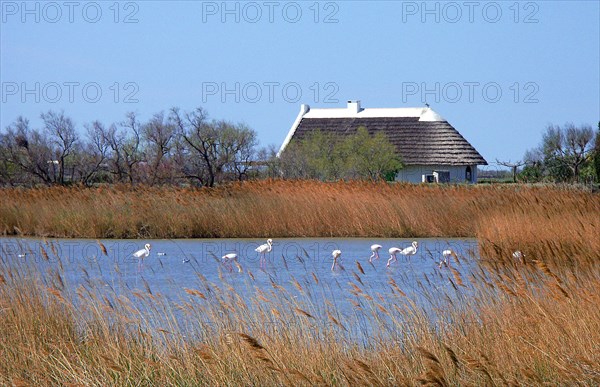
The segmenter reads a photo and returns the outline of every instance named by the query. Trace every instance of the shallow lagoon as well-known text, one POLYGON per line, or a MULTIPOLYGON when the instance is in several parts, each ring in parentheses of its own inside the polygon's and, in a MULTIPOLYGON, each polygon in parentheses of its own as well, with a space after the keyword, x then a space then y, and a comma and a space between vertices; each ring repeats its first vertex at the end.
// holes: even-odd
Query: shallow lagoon
MULTIPOLYGON (((224 292, 234 291, 248 300, 255 298, 257 294, 266 294, 275 286, 280 286, 294 299, 290 301, 323 322, 327 321, 326 314, 334 309, 338 319, 352 323, 348 335, 364 342, 372 337, 368 314, 373 314, 373 310, 363 310, 357 289, 383 301, 392 290, 392 280, 429 316, 433 325, 437 324, 437 312, 450 304, 457 305, 469 292, 468 286, 457 292, 451 271, 447 267, 437 268, 444 250, 450 248, 458 255, 459 263, 452 259, 452 264, 464 277, 477 268, 477 242, 473 239, 417 239, 419 246, 417 254, 408 258, 398 255, 398 261, 386 268, 389 247, 407 248, 413 240, 317 238, 295 239, 275 239, 273 249, 267 256, 266 269, 260 269, 259 256, 253 249, 266 241, 258 239, 235 239, 137 240, 101 240, 107 251, 106 256, 96 240, 70 239, 1 238, 0 243, 1 258, 8 266, 25 263, 47 272, 54 270, 61 273, 66 288, 72 292, 82 286, 100 293, 109 292, 117 296, 141 290, 158 294, 169 303, 177 304, 190 298, 189 289, 206 289, 207 282, 213 284, 224 292), (221 255, 236 251, 242 272, 235 267, 231 273, 220 261, 221 255), (132 254, 146 243, 152 244, 151 252, 142 265, 132 254), (335 248, 342 251, 341 267, 331 271, 332 259, 331 253, 335 248), (369 263, 370 247, 374 243, 381 244, 380 259, 369 263)), ((190 324, 181 313, 175 311, 174 315, 180 320, 183 334, 190 324)), ((207 320, 204 329, 212 323, 207 320)))

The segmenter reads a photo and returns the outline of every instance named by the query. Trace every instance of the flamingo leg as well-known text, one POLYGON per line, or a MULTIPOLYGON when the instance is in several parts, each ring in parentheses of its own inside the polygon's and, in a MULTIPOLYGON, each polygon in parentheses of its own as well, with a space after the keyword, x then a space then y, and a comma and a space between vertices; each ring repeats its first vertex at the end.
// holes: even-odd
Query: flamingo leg
POLYGON ((265 253, 261 253, 259 261, 260 268, 264 269, 265 267, 266 260, 265 257, 265 253))

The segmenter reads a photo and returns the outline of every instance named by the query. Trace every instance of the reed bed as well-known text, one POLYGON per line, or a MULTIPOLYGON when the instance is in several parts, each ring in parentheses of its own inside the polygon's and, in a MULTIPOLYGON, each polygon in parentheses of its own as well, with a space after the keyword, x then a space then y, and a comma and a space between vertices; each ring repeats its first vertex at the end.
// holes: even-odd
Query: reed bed
POLYGON ((291 287, 273 280, 267 288, 256 286, 252 272, 224 274, 218 283, 210 282, 198 271, 196 287, 184 289, 180 300, 168 300, 145 282, 138 288, 117 290, 91 281, 74 289, 64 280, 59 256, 48 259, 58 264, 32 264, 2 254, 0 274, 0 385, 355 385, 391 386, 396 385, 598 385, 600 381, 600 269, 596 266, 580 273, 568 267, 558 273, 539 260, 529 265, 505 265, 499 270, 485 264, 469 273, 459 263, 436 274, 452 285, 442 293, 432 287, 426 277, 421 285, 422 296, 436 312, 434 318, 405 288, 402 276, 389 280, 389 288, 375 292, 359 262, 346 269, 353 272, 353 281, 333 289, 322 289, 322 274, 306 271, 302 278, 293 278, 291 287), (315 304, 309 294, 321 291, 351 300, 355 312, 342 314, 333 303, 315 304), (370 327, 368 342, 354 340, 352 332, 360 322, 370 327), (242 293, 232 285, 232 281, 244 280, 252 293, 242 293))
POLYGON ((270 180, 239 183, 211 189, 190 189, 170 187, 110 186, 96 188, 58 187, 31 189, 0 189, 0 233, 6 235, 87 238, 112 238, 317 237, 476 237, 480 242, 484 256, 498 260, 510 260, 512 251, 521 250, 529 260, 542 259, 548 262, 558 261, 556 251, 564 252, 559 261, 570 265, 600 254, 600 195, 585 192, 548 187, 512 186, 430 186, 376 182, 347 182, 325 183, 313 181, 291 181, 270 180))

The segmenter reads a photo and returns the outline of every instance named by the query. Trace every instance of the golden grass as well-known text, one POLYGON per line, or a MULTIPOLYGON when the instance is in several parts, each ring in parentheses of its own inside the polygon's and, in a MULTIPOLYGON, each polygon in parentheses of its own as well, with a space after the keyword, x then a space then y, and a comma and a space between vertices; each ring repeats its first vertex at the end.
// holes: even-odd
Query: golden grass
POLYGON ((563 252, 561 263, 571 264, 600 252, 600 195, 549 187, 507 186, 420 186, 379 182, 348 182, 326 183, 311 181, 269 181, 238 183, 211 189, 189 189, 169 187, 111 186, 96 188, 76 188, 0 189, 0 233, 6 235, 95 238, 196 238, 235 237, 476 237, 480 241, 483 255, 496 260, 510 260, 513 251, 521 250, 529 260, 555 261, 557 251, 563 252))
MULTIPOLYGON (((73 289, 64 280, 59 266, 47 271, 0 256, 0 385, 522 385, 600 385, 600 232, 600 200, 597 195, 553 188, 521 187, 419 186, 365 182, 335 183, 268 181, 238 184, 212 189, 195 189, 131 187, 15 189, 0 189, 0 231, 5 235, 106 238, 357 236, 398 237, 478 237, 482 261, 474 273, 468 275, 459 263, 443 273, 453 288, 442 294, 423 283, 423 296, 439 314, 434 322, 403 287, 402 279, 391 279, 385 293, 373 292, 363 266, 357 261, 349 286, 328 291, 351 300, 355 314, 344 314, 332 304, 314 305, 306 294, 326 290, 318 274, 306 272, 307 281, 294 281, 289 289, 273 281, 271 289, 256 287, 254 295, 239 294, 225 281, 216 285, 198 275, 197 287, 184 289, 181 301, 169 301, 148 285, 124 293, 88 285, 73 289), (351 334, 365 320, 372 329, 369 343, 356 343, 351 334), (517 249, 525 253, 525 265, 513 263, 511 255, 517 249)), ((57 254, 51 245, 40 253, 44 259, 57 254)), ((254 286, 254 276, 246 272, 248 284, 254 286)))
POLYGON ((90 284, 72 290, 65 283, 58 268, 46 271, 2 255, 0 286, 0 385, 411 385, 598 385, 600 381, 600 269, 597 265, 580 273, 567 268, 561 274, 540 263, 496 270, 484 265, 468 276, 459 264, 454 272, 442 271, 449 281, 459 277, 470 290, 458 286, 443 293, 423 284, 424 295, 439 312, 433 322, 414 298, 402 291, 402 279, 390 280, 390 287, 380 293, 371 289, 368 275, 357 272, 346 294, 341 286, 330 291, 338 297, 349 298, 356 305, 352 314, 342 314, 333 304, 313 305, 306 293, 312 286, 316 292, 320 285, 319 274, 305 272, 307 279, 287 288, 274 281, 270 289, 256 286, 251 275, 241 274, 255 290, 255 295, 238 294, 226 281, 215 285, 198 274, 197 289, 186 289, 180 301, 167 301, 156 288, 116 292, 101 285, 97 288, 90 284), (363 344, 352 339, 352 333, 360 320, 372 327, 369 342, 363 344))

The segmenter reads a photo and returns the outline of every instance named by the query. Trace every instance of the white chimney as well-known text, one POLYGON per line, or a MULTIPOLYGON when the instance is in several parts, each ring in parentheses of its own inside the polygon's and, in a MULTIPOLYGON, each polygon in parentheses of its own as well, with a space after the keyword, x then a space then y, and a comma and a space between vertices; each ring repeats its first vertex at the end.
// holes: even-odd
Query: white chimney
POLYGON ((310 109, 310 106, 307 104, 301 104, 300 109, 300 115, 302 116, 307 113, 310 109))
POLYGON ((350 112, 354 114, 359 112, 362 110, 360 104, 360 100, 350 100, 348 101, 347 102, 347 107, 350 112))

